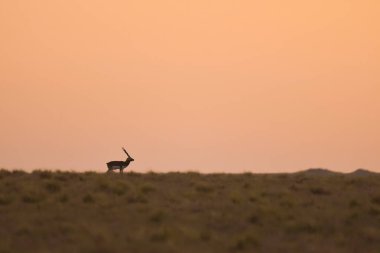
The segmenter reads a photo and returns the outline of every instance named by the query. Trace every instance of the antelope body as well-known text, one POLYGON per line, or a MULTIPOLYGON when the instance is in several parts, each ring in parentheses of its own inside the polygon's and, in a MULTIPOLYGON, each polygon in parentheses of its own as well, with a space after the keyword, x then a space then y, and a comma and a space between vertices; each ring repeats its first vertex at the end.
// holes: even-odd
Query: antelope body
POLYGON ((120 170, 120 173, 123 173, 123 171, 130 163, 131 162, 135 160, 128 154, 128 152, 123 148, 122 148, 123 150, 127 155, 128 156, 126 160, 124 161, 111 161, 107 163, 108 171, 106 172, 109 172, 113 170, 120 170))

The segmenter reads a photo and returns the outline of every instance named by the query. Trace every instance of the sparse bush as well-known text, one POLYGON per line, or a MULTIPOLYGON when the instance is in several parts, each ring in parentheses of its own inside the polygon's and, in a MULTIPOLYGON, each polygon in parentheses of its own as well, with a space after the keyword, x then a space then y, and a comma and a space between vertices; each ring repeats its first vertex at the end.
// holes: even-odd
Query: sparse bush
POLYGON ((239 195, 235 194, 230 197, 232 198, 230 198, 232 203, 235 204, 239 204, 241 201, 241 197, 239 195))
POLYGON ((369 214, 372 216, 380 216, 380 209, 377 207, 371 207, 369 210, 369 214))
POLYGON ((59 202, 64 203, 68 202, 69 199, 67 195, 65 194, 62 195, 58 198, 59 202))
POLYGON ((380 205, 380 195, 378 195, 371 198, 372 203, 379 205, 380 205))
POLYGON ((249 178, 253 177, 253 176, 252 172, 245 172, 242 174, 244 177, 245 178, 249 178))
POLYGON ((359 206, 359 202, 356 200, 351 200, 349 203, 349 207, 351 207, 351 208, 359 206))
POLYGON ((127 197, 127 202, 132 204, 135 203, 146 203, 149 201, 146 198, 140 195, 131 195, 127 197))
POLYGON ((259 244, 258 240, 251 235, 246 235, 239 238, 237 238, 232 248, 233 250, 242 251, 240 250, 245 250, 248 248, 256 248, 260 245, 259 244))
POLYGON ((331 193, 327 190, 323 188, 319 187, 312 187, 311 189, 310 187, 310 192, 315 195, 330 195, 331 193))
POLYGON ((110 191, 111 186, 110 185, 108 182, 102 181, 98 183, 97 191, 98 190, 103 192, 107 192, 110 191))
POLYGON ((285 199, 283 200, 282 200, 279 202, 281 207, 288 208, 293 208, 294 206, 293 202, 289 200, 285 199))
POLYGON ((288 179, 289 178, 289 174, 283 173, 285 174, 280 174, 278 177, 281 179, 288 179))
POLYGON ((150 217, 149 220, 155 223, 161 223, 164 219, 165 215, 164 212, 160 211, 158 211, 154 212, 150 217))
POLYGON ((248 219, 249 223, 253 224, 257 224, 261 221, 260 220, 259 216, 255 213, 254 213, 250 215, 248 219))
POLYGON ((0 195, 0 205, 7 205, 11 203, 12 201, 13 200, 9 197, 11 196, 0 195))
POLYGON ((61 181, 68 181, 69 179, 70 178, 66 175, 62 173, 61 173, 55 176, 55 178, 56 180, 61 181))
POLYGON ((33 230, 29 225, 22 225, 16 229, 15 234, 19 236, 23 236, 24 235, 28 236, 31 235, 31 234, 33 230))
POLYGON ((356 212, 351 212, 344 220, 344 224, 347 225, 352 225, 360 216, 361 215, 356 212))
POLYGON ((58 184, 51 182, 45 184, 45 189, 50 193, 56 193, 60 191, 61 191, 61 187, 58 184))
POLYGON ((124 195, 129 189, 129 186, 127 185, 123 182, 118 182, 112 183, 112 184, 107 181, 103 181, 103 180, 99 182, 98 181, 98 186, 96 190, 110 194, 114 194, 118 196, 124 195))
POLYGON ((95 202, 95 201, 94 197, 90 194, 86 194, 82 199, 84 203, 91 203, 95 202))
POLYGON ((22 176, 27 174, 25 171, 21 170, 13 170, 12 173, 12 175, 17 176, 22 176))
POLYGON ((308 180, 305 176, 301 175, 297 175, 295 179, 295 182, 298 184, 304 184, 302 183, 308 180))
POLYGON ((295 192, 299 191, 300 188, 294 184, 292 184, 289 188, 290 190, 295 192))
POLYGON ((199 236, 201 240, 206 242, 210 241, 212 237, 211 238, 211 233, 208 231, 203 231, 199 234, 201 235, 199 236))
POLYGON ((250 188, 250 184, 246 182, 245 182, 242 187, 244 189, 246 189, 250 188))
POLYGON ((5 177, 10 175, 12 173, 10 171, 2 169, 0 169, 0 180, 5 177))
POLYGON ((33 175, 37 175, 39 178, 44 179, 48 179, 52 178, 52 174, 53 174, 52 172, 39 170, 34 170, 32 173, 33 175))
POLYGON ((127 173, 124 173, 129 177, 141 177, 142 176, 141 173, 138 173, 131 171, 127 173))
POLYGON ((123 195, 128 191, 129 187, 125 183, 119 182, 112 186, 112 193, 113 193, 119 196, 123 195))
POLYGON ((305 200, 307 201, 303 201, 301 204, 301 206, 305 208, 309 208, 315 205, 314 201, 312 200, 305 200))
POLYGON ((150 239, 153 242, 163 242, 167 240, 169 236, 168 231, 165 229, 161 229, 161 230, 151 234, 150 239))
POLYGON ((155 190, 155 188, 153 186, 149 185, 143 185, 141 188, 141 192, 145 194, 147 194, 151 192, 154 192, 155 190))
POLYGON ((287 231, 291 233, 305 233, 309 234, 316 233, 317 231, 317 229, 314 223, 310 222, 300 221, 292 221, 287 227, 287 231))
POLYGON ((189 171, 185 173, 187 174, 186 175, 194 178, 198 178, 202 176, 198 171, 189 171))
POLYGON ((22 200, 25 204, 26 203, 32 204, 41 202, 43 200, 43 196, 41 194, 33 192, 29 192, 22 196, 22 200))
POLYGON ((380 230, 376 227, 371 226, 367 226, 367 227, 360 228, 360 236, 368 243, 374 243, 379 241, 380 239, 380 230))
POLYGON ((202 193, 209 193, 213 192, 213 188, 211 186, 203 184, 198 185, 196 187, 196 191, 202 193))

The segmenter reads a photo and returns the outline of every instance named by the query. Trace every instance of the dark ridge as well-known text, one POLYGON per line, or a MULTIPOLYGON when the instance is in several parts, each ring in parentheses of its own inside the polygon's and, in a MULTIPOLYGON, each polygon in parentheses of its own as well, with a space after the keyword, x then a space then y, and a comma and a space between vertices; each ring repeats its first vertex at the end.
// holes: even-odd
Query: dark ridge
POLYGON ((327 169, 321 168, 311 168, 303 171, 297 172, 297 174, 300 173, 310 175, 314 175, 318 176, 325 175, 329 175, 340 174, 339 172, 335 172, 327 169))
POLYGON ((348 174, 351 174, 349 175, 362 176, 367 176, 371 175, 376 174, 378 173, 374 172, 364 169, 360 168, 356 170, 348 174))

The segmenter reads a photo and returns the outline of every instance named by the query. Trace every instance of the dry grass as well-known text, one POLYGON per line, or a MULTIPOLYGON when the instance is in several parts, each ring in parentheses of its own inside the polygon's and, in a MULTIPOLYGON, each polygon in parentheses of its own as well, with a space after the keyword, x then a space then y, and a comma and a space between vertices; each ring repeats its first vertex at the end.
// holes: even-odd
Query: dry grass
POLYGON ((205 175, 195 173, 139 174, 135 173, 115 174, 78 173, 35 171, 31 174, 20 171, 11 172, 0 169, 0 252, 149 252, 321 252, 379 252, 380 246, 380 176, 376 174, 360 176, 355 175, 299 173, 293 174, 256 175, 247 173, 238 175, 215 174, 205 175))

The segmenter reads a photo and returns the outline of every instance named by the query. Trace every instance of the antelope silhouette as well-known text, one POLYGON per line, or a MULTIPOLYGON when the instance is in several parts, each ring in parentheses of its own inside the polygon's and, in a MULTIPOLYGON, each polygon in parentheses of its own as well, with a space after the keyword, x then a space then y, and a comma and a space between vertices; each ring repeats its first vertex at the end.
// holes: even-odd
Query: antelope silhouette
POLYGON ((123 151, 125 152, 128 157, 127 157, 126 161, 111 161, 107 163, 108 171, 106 172, 109 172, 113 170, 120 170, 120 173, 123 173, 123 171, 130 163, 131 162, 135 160, 128 154, 128 153, 123 146, 123 151))

